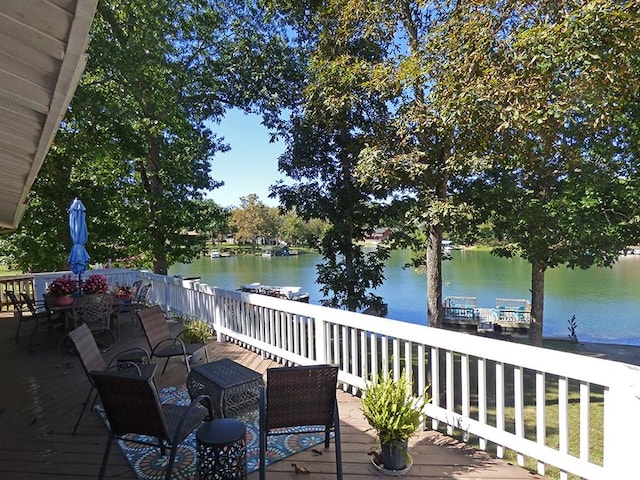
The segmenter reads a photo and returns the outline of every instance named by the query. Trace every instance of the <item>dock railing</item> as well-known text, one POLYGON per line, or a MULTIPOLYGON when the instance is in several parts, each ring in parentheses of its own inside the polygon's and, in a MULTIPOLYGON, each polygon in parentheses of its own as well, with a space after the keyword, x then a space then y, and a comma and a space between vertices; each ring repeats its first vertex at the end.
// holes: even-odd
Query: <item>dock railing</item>
MULTIPOLYGON (((136 271, 119 271, 107 277, 132 280, 140 278, 153 284, 150 300, 172 314, 205 320, 215 328, 218 341, 230 341, 288 364, 334 363, 340 366, 339 379, 344 390, 359 396, 372 376, 387 373, 397 379, 404 369, 412 373, 416 392, 430 385, 432 400, 425 408, 431 427, 458 434, 471 444, 503 457, 507 449, 515 452, 517 464, 524 465, 526 459, 532 459, 539 474, 544 475, 549 466, 559 468, 561 480, 573 476, 588 479, 632 478, 637 469, 635 438, 640 428, 640 368, 631 365, 470 335, 256 294, 220 289, 203 283, 136 271), (546 434, 557 430, 557 444, 551 444, 546 434)), ((36 288, 46 282, 36 279, 36 288)))

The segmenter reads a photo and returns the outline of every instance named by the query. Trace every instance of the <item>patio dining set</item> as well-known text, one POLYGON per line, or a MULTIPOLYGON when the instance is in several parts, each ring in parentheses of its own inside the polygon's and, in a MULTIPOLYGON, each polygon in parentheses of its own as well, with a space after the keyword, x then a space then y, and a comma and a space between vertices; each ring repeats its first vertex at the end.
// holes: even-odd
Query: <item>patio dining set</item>
POLYGON ((226 479, 247 479, 246 445, 247 427, 238 417, 248 411, 259 410, 260 480, 266 479, 267 436, 286 434, 300 426, 305 426, 305 431, 324 433, 325 447, 329 447, 330 435, 334 435, 337 479, 342 479, 339 419, 336 394, 338 366, 322 365, 270 368, 266 374, 266 385, 261 374, 227 357, 210 363, 207 343, 186 343, 179 334, 172 334, 170 320, 159 306, 151 306, 133 301, 123 303, 110 294, 74 298, 73 305, 51 305, 51 297, 36 303, 29 295, 23 294, 21 302, 14 292, 7 291, 7 297, 13 301, 17 319, 16 341, 25 323, 32 320, 33 326, 28 347, 34 348, 36 334, 44 324, 51 330, 59 328, 79 359, 90 387, 74 426, 73 435, 83 426, 81 421, 87 410, 99 411, 107 421, 108 437, 98 478, 105 478, 112 445, 118 441, 151 445, 158 448, 162 457, 168 453, 164 478, 169 480, 178 468, 185 468, 175 459, 179 446, 195 431, 197 478, 226 479), (155 376, 164 374, 172 358, 180 359, 186 371, 184 381, 190 401, 186 404, 163 403, 155 376), (116 352, 120 318, 124 313, 138 321, 149 348, 138 347, 116 352), (107 332, 112 341, 109 346, 111 362, 106 363, 101 350, 102 332, 107 332), (162 360, 164 364, 161 373, 156 362, 162 360), (115 299, 119 308, 114 308, 115 299))

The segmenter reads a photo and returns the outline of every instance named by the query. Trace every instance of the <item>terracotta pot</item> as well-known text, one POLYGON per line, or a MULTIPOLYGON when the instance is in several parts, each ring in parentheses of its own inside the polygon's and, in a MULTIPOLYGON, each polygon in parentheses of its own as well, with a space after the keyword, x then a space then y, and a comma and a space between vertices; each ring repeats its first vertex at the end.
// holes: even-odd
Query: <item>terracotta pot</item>
POLYGON ((70 305, 72 304, 74 300, 73 296, 69 295, 64 295, 66 296, 61 296, 56 298, 56 304, 59 306, 65 306, 70 305))

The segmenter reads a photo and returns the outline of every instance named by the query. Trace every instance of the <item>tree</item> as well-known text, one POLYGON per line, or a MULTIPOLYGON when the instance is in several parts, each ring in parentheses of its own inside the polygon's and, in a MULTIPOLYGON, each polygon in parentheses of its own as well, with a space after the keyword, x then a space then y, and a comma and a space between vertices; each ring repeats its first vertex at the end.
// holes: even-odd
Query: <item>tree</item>
POLYGON ((295 211, 290 210, 285 213, 280 224, 281 228, 279 234, 280 238, 292 245, 297 245, 309 247, 317 247, 321 238, 331 225, 327 222, 319 219, 312 218, 308 221, 303 220, 295 211))
MULTIPOLYGON (((99 3, 89 48, 90 61, 56 141, 57 149, 47 162, 57 162, 49 171, 44 168, 39 192, 34 190, 43 211, 51 210, 61 192, 70 191, 69 198, 60 198, 61 203, 70 204, 74 196, 81 196, 94 216, 90 221, 90 251, 95 261, 111 257, 136 258, 139 265, 152 266, 156 273, 165 273, 171 263, 188 260, 202 251, 206 237, 191 233, 207 231, 207 219, 200 200, 207 191, 220 185, 211 178, 210 165, 214 154, 228 147, 205 126, 205 121, 217 122, 231 106, 263 114, 265 125, 275 125, 277 113, 291 89, 283 87, 296 72, 290 67, 290 53, 274 22, 267 22, 262 11, 249 1, 192 0, 177 3, 166 0, 130 1, 105 0, 99 3), (44 187, 48 181, 56 181, 54 189, 44 187), (57 163, 64 155, 72 156, 57 163)), ((23 223, 21 236, 28 251, 36 250, 40 245, 26 246, 39 228, 37 219, 29 217, 23 223)), ((48 233, 61 239, 66 225, 62 222, 48 233)), ((60 262, 58 258, 37 265, 27 258, 29 269, 60 262)))
POLYGON ((344 19, 338 42, 361 31, 373 37, 387 40, 385 54, 367 84, 373 93, 388 93, 395 117, 387 136, 377 137, 361 154, 357 173, 360 179, 394 200, 400 212, 415 225, 407 241, 426 239, 426 264, 428 276, 428 315, 431 326, 440 326, 442 315, 441 241, 444 229, 459 237, 466 230, 473 232, 490 213, 500 235, 512 238, 533 263, 532 298, 534 320, 532 338, 542 331, 543 284, 538 281, 547 261, 538 248, 546 237, 544 209, 552 206, 551 217, 568 210, 575 213, 564 221, 564 230, 547 245, 547 254, 559 255, 551 264, 581 262, 576 254, 606 263, 617 254, 619 245, 635 231, 633 217, 635 182, 629 173, 637 171, 610 148, 605 158, 603 145, 627 145, 627 141, 613 133, 607 109, 614 118, 619 106, 637 94, 637 13, 632 3, 590 2, 416 2, 401 0, 394 2, 349 2, 348 8, 340 10, 344 19), (511 191, 472 187, 486 176, 513 179, 511 191), (581 169, 580 181, 574 176, 568 190, 551 204, 537 195, 556 191, 575 168, 581 169), (608 227, 594 218, 593 224, 601 227, 598 234, 575 236, 583 222, 598 214, 609 222, 608 227), (527 203, 531 208, 527 216, 514 206, 527 203), (584 159, 599 150, 598 157, 581 164, 584 159), (571 240, 582 245, 572 252, 571 240), (604 197, 616 194, 611 202, 603 202, 604 197), (508 200, 498 205, 497 194, 508 200), (631 208, 620 208, 626 198, 631 208), (532 243, 527 244, 521 236, 526 234, 532 243))
POLYGON ((279 169, 295 181, 291 185, 279 184, 270 189, 286 208, 295 209, 298 215, 306 221, 317 218, 331 223, 319 242, 323 263, 318 266, 318 282, 325 297, 320 301, 323 305, 355 311, 367 307, 381 308, 382 299, 370 291, 382 284, 384 262, 389 255, 385 248, 366 253, 356 242, 379 225, 382 217, 369 192, 359 186, 353 175, 359 154, 387 114, 387 106, 382 99, 365 91, 362 85, 367 74, 367 60, 380 54, 376 43, 363 38, 342 39, 337 35, 340 25, 334 15, 343 6, 343 2, 329 2, 325 5, 309 2, 295 3, 277 2, 292 22, 304 49, 310 53, 306 70, 305 86, 298 105, 292 110, 291 120, 284 135, 287 145, 286 152, 279 158, 279 169))
POLYGON ((209 233, 212 244, 215 244, 217 239, 229 231, 229 224, 231 217, 231 211, 228 209, 220 206, 210 199, 206 199, 202 201, 207 227, 206 231, 209 233))
POLYGON ((231 225, 236 231, 236 240, 239 242, 251 243, 254 251, 256 246, 261 239, 269 240, 275 238, 279 225, 279 221, 277 208, 270 208, 260 201, 256 194, 251 194, 246 197, 240 197, 240 206, 232 211, 231 216, 231 225))
POLYGON ((490 210, 495 230, 511 242, 495 250, 497 254, 508 257, 519 253, 531 263, 532 273, 531 290, 532 304, 530 342, 542 345, 545 271, 558 265, 585 268, 595 265, 610 266, 625 246, 635 242, 640 232, 637 212, 640 207, 638 150, 631 138, 637 130, 637 120, 631 122, 629 114, 637 103, 638 67, 638 32, 640 17, 632 4, 592 1, 588 2, 570 2, 561 9, 552 7, 531 9, 527 13, 528 21, 518 30, 491 70, 501 81, 493 85, 492 95, 503 120, 492 152, 493 166, 480 179, 483 202, 490 210))
POLYGON ((457 186, 462 179, 483 167, 483 161, 472 153, 477 146, 486 144, 487 133, 492 131, 494 119, 483 110, 483 104, 468 85, 473 85, 503 25, 488 18, 471 16, 472 6, 480 2, 417 1, 399 0, 392 2, 350 2, 348 16, 357 30, 379 38, 384 46, 384 54, 374 67, 367 86, 370 91, 384 96, 393 107, 393 116, 388 127, 361 152, 357 173, 358 179, 393 204, 392 211, 401 228, 397 228, 396 240, 413 247, 417 254, 414 263, 427 268, 427 317, 430 326, 442 327, 442 240, 444 231, 459 232, 459 238, 480 220, 476 211, 463 199, 457 186))

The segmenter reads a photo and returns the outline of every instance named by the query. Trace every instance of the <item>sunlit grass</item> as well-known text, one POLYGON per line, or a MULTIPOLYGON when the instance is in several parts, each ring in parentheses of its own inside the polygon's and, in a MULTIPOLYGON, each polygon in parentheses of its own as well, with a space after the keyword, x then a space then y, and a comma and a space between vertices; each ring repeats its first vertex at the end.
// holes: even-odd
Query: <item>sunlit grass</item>
MULTIPOLYGON (((601 465, 603 461, 604 396, 603 387, 590 386, 589 420, 590 442, 588 456, 590 462, 601 465)), ((558 396, 558 377, 553 375, 545 375, 545 445, 558 450, 560 442, 558 396)), ((580 457, 580 384, 576 381, 568 381, 568 453, 576 457, 580 457)), ((524 438, 533 441, 537 441, 536 421, 535 386, 536 371, 524 370, 523 374, 524 392, 524 438)), ((504 365, 504 391, 505 399, 504 418, 505 430, 515 434, 515 417, 513 379, 514 366, 504 365)), ((487 366, 487 395, 488 401, 495 398, 495 362, 488 361, 487 366)), ((470 359, 470 392, 477 392, 477 359, 470 359)), ((478 439, 473 436, 466 435, 462 429, 454 432, 454 437, 479 449, 478 439)), ((487 406, 487 424, 496 426, 496 409, 493 403, 487 406)), ((559 468, 546 465, 544 477, 554 479, 560 478, 559 468)), ((523 467, 533 473, 537 473, 537 460, 526 457, 523 467)), ((517 452, 506 448, 504 456, 505 460, 517 465, 517 452)), ((477 398, 472 396, 470 416, 478 420, 477 398)), ((459 360, 460 356, 456 354, 456 392, 460 392, 459 377, 460 379, 459 360)), ((490 442, 487 452, 497 455, 497 447, 490 442)), ((461 407, 457 398, 456 412, 461 413, 461 407)), ((568 475, 568 479, 577 480, 581 478, 575 475, 568 475)))
POLYGON ((22 273, 14 270, 10 270, 8 266, 1 264, 0 265, 0 276, 10 276, 19 275, 22 273))

